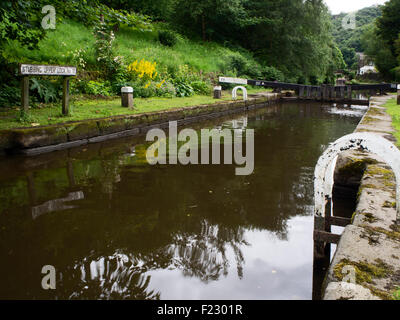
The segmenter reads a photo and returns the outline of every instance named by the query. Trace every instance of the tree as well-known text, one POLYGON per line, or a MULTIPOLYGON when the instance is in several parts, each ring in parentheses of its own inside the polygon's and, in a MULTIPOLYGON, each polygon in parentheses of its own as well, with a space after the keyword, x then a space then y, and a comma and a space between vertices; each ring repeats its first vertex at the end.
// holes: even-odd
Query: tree
POLYGON ((385 79, 389 80, 393 78, 393 70, 397 65, 395 56, 393 55, 389 45, 378 35, 378 31, 377 26, 372 25, 366 31, 361 38, 365 52, 368 56, 372 58, 378 70, 383 76, 385 79))
POLYGON ((243 26, 249 23, 248 16, 244 6, 245 0, 205 0, 201 1, 193 0, 177 0, 174 5, 173 22, 179 29, 196 35, 200 35, 203 41, 214 39, 215 40, 230 40, 235 39, 235 33, 240 32, 243 26))
POLYGON ((35 48, 40 40, 44 37, 45 32, 41 25, 41 21, 40 17, 41 13, 41 7, 40 2, 32 1, 4 1, 0 2, 0 54, 3 47, 4 42, 11 40, 15 40, 28 47, 31 49, 35 48))
POLYGON ((382 11, 382 16, 377 19, 377 35, 381 37, 389 46, 391 50, 393 55, 396 55, 395 41, 397 40, 400 33, 400 0, 390 0, 383 6, 382 11))
POLYGON ((328 10, 322 0, 276 0, 272 1, 258 0, 249 0, 246 6, 254 23, 245 27, 241 42, 267 64, 276 67, 284 72, 290 81, 307 82, 312 78, 312 82, 324 82, 328 74, 340 68, 342 58, 338 66, 332 66, 332 61, 339 62, 341 55, 337 54, 331 34, 331 22, 328 10))
POLYGON ((400 0, 389 0, 382 8, 382 16, 376 20, 376 23, 367 28, 364 33, 361 40, 366 53, 369 56, 373 59, 380 73, 388 80, 400 80, 400 61, 398 47, 398 42, 400 31, 400 0))

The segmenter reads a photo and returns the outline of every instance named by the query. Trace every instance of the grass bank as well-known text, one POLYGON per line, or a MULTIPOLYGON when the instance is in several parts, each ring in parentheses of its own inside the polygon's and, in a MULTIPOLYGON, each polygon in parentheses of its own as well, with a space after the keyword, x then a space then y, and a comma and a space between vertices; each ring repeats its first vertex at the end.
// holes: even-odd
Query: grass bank
MULTIPOLYGON (((134 101, 135 106, 133 110, 121 107, 121 97, 115 97, 108 99, 92 99, 76 98, 71 101, 70 106, 70 116, 65 116, 61 114, 61 104, 56 104, 40 105, 34 108, 30 108, 28 114, 22 115, 20 108, 5 109, 0 111, 0 130, 6 129, 28 127, 33 127, 41 125, 49 125, 81 120, 101 118, 120 115, 137 114, 166 110, 173 108, 178 108, 198 105, 219 103, 220 100, 216 100, 210 95, 197 95, 190 97, 161 98, 157 97, 151 98, 136 98, 134 101)), ((227 91, 223 93, 222 100, 225 101, 231 100, 231 93, 227 91)), ((266 90, 255 89, 250 89, 247 93, 252 94, 262 91, 266 90)))
POLYGON ((399 146, 400 148, 400 106, 396 104, 398 103, 396 99, 390 99, 385 105, 388 114, 390 114, 392 118, 392 122, 393 128, 397 131, 393 134, 397 140, 397 146, 399 146))
MULTIPOLYGON (((163 46, 158 40, 158 31, 166 27, 162 24, 153 23, 151 31, 140 31, 129 28, 123 27, 116 33, 115 52, 117 56, 122 56, 127 64, 136 60, 145 59, 149 61, 155 61, 161 68, 165 68, 172 72, 176 71, 180 65, 188 65, 192 70, 206 72, 214 72, 223 71, 226 64, 226 57, 233 55, 241 56, 249 62, 256 63, 251 54, 243 50, 239 51, 227 48, 219 44, 211 42, 201 42, 190 40, 177 34, 177 43, 172 47, 163 46)), ((57 64, 73 65, 77 63, 77 57, 81 57, 86 62, 90 69, 96 67, 94 44, 95 40, 91 29, 78 22, 65 19, 57 24, 57 29, 48 31, 44 40, 40 41, 38 50, 30 50, 22 46, 16 41, 11 41, 4 47, 4 54, 9 61, 14 62, 57 64)))

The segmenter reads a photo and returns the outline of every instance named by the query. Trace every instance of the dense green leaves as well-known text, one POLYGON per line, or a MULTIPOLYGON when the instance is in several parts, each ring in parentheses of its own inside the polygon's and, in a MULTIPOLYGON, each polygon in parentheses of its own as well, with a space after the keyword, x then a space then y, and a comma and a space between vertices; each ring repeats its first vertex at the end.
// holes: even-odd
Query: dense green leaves
POLYGON ((366 31, 375 21, 377 17, 381 16, 381 7, 377 6, 372 6, 360 10, 355 13, 355 29, 344 29, 342 25, 343 19, 346 19, 347 14, 343 13, 333 16, 333 28, 332 32, 335 40, 342 53, 348 68, 355 70, 358 68, 356 52, 364 52, 364 48, 361 41, 362 36, 366 31))
MULTIPOLYGON (((129 52, 125 51, 121 54, 112 50, 113 33, 118 36, 136 34, 154 28, 159 37, 155 37, 155 42, 163 44, 162 52, 167 54, 168 50, 179 49, 186 40, 192 43, 217 42, 221 45, 229 48, 230 53, 223 56, 223 62, 213 65, 211 78, 216 79, 219 71, 228 76, 239 76, 271 80, 318 84, 324 82, 333 82, 335 71, 342 69, 355 63, 355 53, 361 46, 359 33, 354 37, 341 36, 338 27, 333 28, 339 47, 335 42, 332 35, 332 19, 323 0, 124 0, 55 0, 50 2, 56 9, 58 24, 72 20, 91 29, 96 27, 96 41, 90 37, 84 47, 68 51, 62 46, 64 61, 72 54, 74 58, 73 62, 82 69, 98 75, 105 81, 123 83, 124 79, 122 69, 124 56, 134 51, 134 46, 129 52)), ((35 50, 43 38, 51 39, 54 31, 41 29, 41 21, 44 16, 41 12, 42 7, 49 4, 47 0, 0 1, 0 56, 10 62, 0 75, 0 80, 8 78, 16 69, 16 64, 22 58, 11 49, 23 45, 35 50)), ((400 40, 388 32, 382 31, 382 39, 390 44, 391 59, 386 59, 383 68, 395 68, 397 64, 395 51, 400 49, 400 40), (391 37, 389 42, 385 37, 391 37)), ((173 83, 183 95, 189 95, 194 91, 206 91, 206 87, 201 84, 196 88, 186 87, 187 83, 175 79, 173 83)), ((378 10, 369 8, 357 16, 358 22, 363 25, 380 14, 378 10)), ((188 64, 185 58, 175 63, 178 58, 172 55, 167 57, 175 60, 164 71, 174 77, 177 67, 188 64)), ((396 17, 387 13, 381 22, 382 30, 396 17)), ((205 69, 203 65, 196 65, 193 69, 201 75, 205 69)), ((382 49, 378 56, 387 58, 388 52, 382 49)), ((45 63, 58 63, 60 60, 50 61, 45 59, 45 63)), ((152 61, 158 61, 159 57, 151 57, 152 61)), ((369 43, 371 50, 376 47, 369 43)), ((398 8, 392 5, 392 10, 398 8)), ((99 80, 95 77, 89 80, 99 80)), ((400 0, 393 0, 397 4, 400 0)))
POLYGON ((381 74, 388 80, 400 81, 400 48, 398 39, 400 35, 400 0, 389 0, 382 8, 382 16, 377 19, 375 24, 369 25, 361 39, 362 44, 365 49, 366 54, 372 58, 381 74))

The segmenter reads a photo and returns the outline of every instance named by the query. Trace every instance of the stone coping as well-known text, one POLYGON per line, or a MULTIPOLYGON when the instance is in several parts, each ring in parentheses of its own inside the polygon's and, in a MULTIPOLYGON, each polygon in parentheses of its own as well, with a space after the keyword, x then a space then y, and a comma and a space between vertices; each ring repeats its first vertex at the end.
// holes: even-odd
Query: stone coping
POLYGON ((222 116, 227 114, 241 112, 252 109, 256 107, 261 107, 280 101, 281 95, 270 93, 252 96, 246 101, 241 100, 231 101, 223 101, 213 104, 192 106, 179 108, 175 108, 163 111, 131 115, 125 115, 71 122, 53 125, 24 128, 19 128, 0 131, 0 153, 20 153, 30 155, 34 155, 78 146, 90 143, 94 143, 107 140, 135 135, 147 132, 151 128, 165 126, 170 121, 177 121, 179 126, 189 123, 222 116))
MULTIPOLYGON (((323 300, 388 300, 393 299, 393 293, 400 284, 400 226, 396 224, 396 210, 395 179, 394 174, 390 167, 380 158, 370 154, 357 151, 345 152, 338 165, 337 172, 346 166, 361 167, 365 169, 359 188, 357 208, 352 218, 352 224, 346 227, 342 235, 329 269, 323 286, 324 290, 323 300), (349 283, 344 281, 354 274, 355 282, 349 283)), ((393 135, 394 130, 391 124, 391 118, 382 106, 390 97, 383 97, 372 98, 370 107, 357 128, 356 133, 365 131, 377 134, 395 143, 393 135)))

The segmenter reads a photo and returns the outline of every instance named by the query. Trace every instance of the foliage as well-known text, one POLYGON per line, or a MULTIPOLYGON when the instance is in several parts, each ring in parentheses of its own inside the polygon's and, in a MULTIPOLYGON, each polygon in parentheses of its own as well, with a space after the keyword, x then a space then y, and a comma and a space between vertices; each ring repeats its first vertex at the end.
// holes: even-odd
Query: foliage
POLYGON ((28 123, 33 122, 33 118, 32 118, 31 114, 23 109, 21 109, 17 115, 16 117, 16 121, 20 123, 28 123))
POLYGON ((391 79, 393 76, 393 70, 396 66, 396 59, 393 55, 389 47, 385 41, 377 34, 377 26, 372 26, 368 28, 362 37, 362 42, 365 49, 365 53, 374 60, 376 66, 380 73, 387 79, 391 79))
POLYGON ((96 40, 94 46, 95 50, 95 54, 96 60, 101 70, 106 78, 112 79, 122 63, 122 61, 117 57, 115 55, 113 48, 113 43, 115 39, 114 32, 103 22, 99 22, 101 23, 96 24, 94 29, 94 33, 96 40))
POLYGON ((156 66, 156 62, 151 62, 143 59, 139 61, 137 60, 132 63, 128 66, 128 71, 133 79, 137 79, 137 78, 141 79, 145 81, 149 81, 154 80, 157 76, 156 66))
POLYGON ((389 47, 391 51, 394 56, 396 55, 396 50, 395 43, 399 36, 400 32, 400 0, 389 0, 382 8, 382 16, 378 18, 376 24, 377 28, 376 33, 389 47))
POLYGON ((195 92, 194 91, 193 87, 191 85, 184 81, 176 81, 175 80, 174 85, 176 92, 176 96, 179 97, 188 97, 193 96, 195 92))
MULTIPOLYGON (((343 66, 343 58, 350 61, 353 51, 346 52, 344 57, 335 45, 331 33, 331 18, 323 1, 307 0, 158 0, 53 0, 57 13, 57 30, 35 30, 47 36, 39 41, 35 50, 29 50, 22 45, 24 41, 10 38, 2 43, 2 55, 9 63, 1 73, 7 77, 15 72, 17 63, 24 62, 56 64, 72 64, 78 66, 78 80, 73 89, 80 93, 106 91, 117 94, 122 86, 132 82, 139 96, 186 96, 198 92, 207 92, 211 84, 216 82, 220 74, 261 79, 310 83, 333 82, 335 71, 343 66), (149 77, 125 66, 125 62, 131 62, 136 60, 156 63, 159 74, 149 77), (92 88, 90 82, 108 81, 107 89, 92 88), (153 23, 147 15, 153 19, 161 22, 153 23)), ((42 16, 40 9, 46 0, 32 1, 5 1, 0 5, 1 9, 8 3, 27 6, 26 15, 21 18, 10 16, 0 21, 0 29, 3 35, 17 21, 25 20, 38 25, 42 16)), ((13 15, 20 14, 10 10, 13 15)))
POLYGON ((249 67, 248 60, 243 56, 237 53, 229 55, 226 58, 226 70, 231 71, 233 71, 238 76, 242 76, 246 74, 248 74, 249 67))
POLYGON ((336 56, 331 30, 331 19, 326 6, 322 1, 282 0, 273 1, 257 0, 249 0, 246 7, 249 16, 253 18, 252 24, 247 24, 241 34, 240 43, 253 52, 265 65, 275 67, 284 73, 287 81, 297 81, 302 78, 306 83, 312 78, 317 78, 318 82, 322 82, 333 75, 332 71, 340 67, 332 64, 337 64, 338 60, 333 61, 332 57, 336 56))
POLYGON ((35 1, 24 1, 20 0, 16 1, 0 1, 0 56, 4 43, 10 40, 15 40, 31 49, 37 48, 38 43, 44 36, 44 31, 41 27, 41 21, 40 17, 41 11, 41 4, 35 1))
POLYGON ((261 75, 262 79, 269 81, 284 81, 284 74, 279 70, 273 67, 265 66, 267 67, 263 67, 261 71, 261 75))
POLYGON ((17 83, 15 83, 11 86, 4 83, 0 85, 0 106, 11 106, 16 104, 20 102, 20 94, 21 96, 20 89, 17 83))
POLYGON ((31 78, 30 93, 32 97, 37 99, 38 102, 45 102, 43 103, 55 102, 60 99, 62 90, 60 80, 56 81, 52 81, 45 79, 37 78, 31 78))
POLYGON ((366 29, 370 27, 381 14, 381 6, 370 6, 372 7, 367 7, 360 10, 355 13, 356 21, 356 29, 349 29, 343 30, 342 21, 346 18, 347 14, 343 13, 333 16, 333 26, 332 33, 337 44, 343 54, 347 67, 353 70, 357 69, 358 65, 356 64, 357 60, 356 52, 363 52, 364 48, 362 43, 361 38, 366 29))
POLYGON ((172 9, 174 0, 105 0, 101 2, 110 7, 118 9, 131 10, 138 12, 145 15, 150 16, 155 20, 166 20, 170 17, 172 13, 172 9))
POLYGON ((162 45, 172 47, 177 43, 178 39, 175 33, 169 30, 160 30, 158 33, 158 39, 159 41, 162 45))
POLYGON ((83 92, 90 95, 103 96, 112 96, 113 94, 110 84, 108 81, 86 81, 88 82, 83 82, 84 87, 83 92))
POLYGON ((205 0, 201 1, 193 0, 176 0, 173 9, 173 16, 171 22, 180 30, 188 34, 196 35, 201 37, 203 41, 210 40, 223 40, 231 38, 235 32, 239 32, 241 27, 249 23, 249 18, 247 12, 244 7, 244 1, 240 0, 205 0))
POLYGON ((368 27, 362 37, 362 43, 365 49, 365 53, 373 59, 377 68, 387 81, 393 80, 400 81, 400 72, 398 72, 400 68, 400 54, 397 41, 400 33, 400 0, 389 0, 382 8, 382 16, 377 19, 375 24, 368 27))
POLYGON ((393 296, 395 301, 396 300, 400 300, 400 287, 397 287, 397 289, 394 293, 393 296))
MULTIPOLYGON (((61 0, 52 1, 52 5, 56 8, 57 12, 64 16, 83 23, 87 26, 94 26, 102 19, 107 26, 116 30, 123 26, 128 26, 140 30, 150 30, 150 26, 151 26, 149 17, 125 10, 121 10, 105 5, 107 1, 97 0, 71 0, 67 1, 61 0)), ((46 0, 40 0, 44 2, 46 0)))
POLYGON ((194 81, 190 84, 193 89, 195 93, 207 95, 211 93, 211 88, 210 84, 204 81, 194 81))

